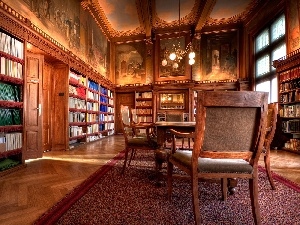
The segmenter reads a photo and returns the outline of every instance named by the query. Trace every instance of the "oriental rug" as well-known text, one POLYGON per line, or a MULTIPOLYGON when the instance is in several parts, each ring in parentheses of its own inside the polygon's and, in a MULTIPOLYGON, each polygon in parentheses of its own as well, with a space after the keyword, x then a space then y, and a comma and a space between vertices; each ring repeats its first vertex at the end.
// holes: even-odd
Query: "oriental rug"
MULTIPOLYGON (((190 182, 186 180, 174 180, 172 201, 167 201, 167 186, 157 187, 154 177, 154 154, 145 151, 137 153, 129 168, 127 168, 125 175, 121 175, 124 153, 121 153, 101 168, 45 213, 34 223, 38 225, 42 224, 73 225, 89 224, 98 225, 153 225, 183 225, 194 224, 190 182)), ((236 193, 228 196, 228 201, 221 201, 221 188, 219 183, 201 182, 199 186, 200 196, 200 207, 203 223, 211 225, 224 224, 248 225, 253 223, 248 185, 246 180, 238 180, 238 185, 236 193)), ((259 171, 259 201, 262 220, 262 224, 271 225, 277 224, 284 225, 293 225, 300 224, 300 187, 288 180, 274 173, 276 190, 272 190, 262 167, 259 171)))

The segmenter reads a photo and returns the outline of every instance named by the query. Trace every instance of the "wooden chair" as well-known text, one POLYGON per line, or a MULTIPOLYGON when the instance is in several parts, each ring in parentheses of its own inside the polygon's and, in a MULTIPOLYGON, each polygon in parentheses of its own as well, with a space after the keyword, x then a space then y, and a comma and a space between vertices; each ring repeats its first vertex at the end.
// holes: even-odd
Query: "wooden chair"
MULTIPOLYGON (((263 148, 266 129, 266 122, 268 93, 263 92, 241 91, 212 91, 214 92, 199 91, 197 99, 196 126, 194 134, 191 134, 195 139, 192 151, 184 150, 178 150, 174 146, 168 159, 168 170, 167 174, 168 180, 168 198, 171 199, 174 166, 185 172, 192 182, 192 196, 194 216, 196 224, 201 224, 201 217, 200 219, 198 185, 199 179, 215 179, 221 181, 221 187, 223 191, 227 190, 227 179, 238 178, 249 180, 250 195, 253 215, 255 224, 260 224, 260 213, 258 201, 258 172, 257 170, 259 158, 263 148)), ((175 142, 177 136, 187 137, 187 135, 171 130, 173 137, 173 142, 175 142)), ((224 193, 222 193, 223 198, 224 200, 224 193)))
POLYGON ((266 133, 263 151, 262 152, 264 156, 265 169, 266 169, 268 179, 273 190, 275 190, 276 189, 271 172, 270 165, 270 146, 275 134, 277 120, 278 108, 278 104, 276 103, 272 103, 268 104, 267 122, 266 129, 266 133))
POLYGON ((125 157, 122 172, 123 175, 125 172, 126 167, 129 166, 131 161, 134 157, 137 150, 152 150, 154 151, 157 147, 157 143, 155 137, 150 136, 150 130, 154 129, 152 124, 151 123, 147 124, 139 124, 132 122, 131 118, 130 117, 130 111, 128 108, 124 108, 122 112, 122 122, 121 122, 123 134, 125 142, 125 157), (144 130, 142 129, 146 130, 146 134, 144 135, 137 135, 137 130, 144 130), (131 150, 131 155, 129 161, 128 160, 128 156, 128 155, 131 150), (127 166, 127 160, 128 164, 127 166))
MULTIPOLYGON (((166 115, 166 120, 164 121, 171 122, 185 122, 189 121, 188 118, 188 113, 169 113, 167 114, 166 115), (186 121, 184 120, 187 119, 186 121)), ((181 148, 184 149, 185 147, 185 143, 184 145, 185 139, 186 138, 181 138, 181 148)), ((191 148, 191 139, 189 138, 187 138, 188 146, 186 147, 191 148)), ((167 137, 167 141, 170 142, 172 142, 170 133, 168 133, 167 137)))

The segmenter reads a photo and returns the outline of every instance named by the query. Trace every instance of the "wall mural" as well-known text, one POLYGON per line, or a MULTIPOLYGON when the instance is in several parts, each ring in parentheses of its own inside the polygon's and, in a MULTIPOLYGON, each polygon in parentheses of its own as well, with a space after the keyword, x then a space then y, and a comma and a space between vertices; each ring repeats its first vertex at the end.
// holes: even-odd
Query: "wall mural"
POLYGON ((288 13, 287 18, 289 18, 288 29, 288 53, 289 53, 299 48, 300 46, 300 14, 299 16, 300 8, 300 0, 290 0, 289 2, 289 6, 287 11, 288 13))
POLYGON ((181 49, 184 49, 185 45, 185 38, 183 37, 177 38, 179 37, 175 38, 168 38, 160 39, 160 62, 159 73, 159 77, 164 78, 170 77, 170 76, 174 77, 179 76, 184 76, 185 74, 185 58, 178 62, 178 67, 175 68, 173 67, 174 61, 173 61, 169 59, 169 55, 174 47, 180 46, 181 49), (167 59, 167 65, 163 66, 161 63, 163 59, 167 59))
POLYGON ((136 42, 138 43, 122 44, 116 46, 116 52, 115 59, 116 57, 115 66, 115 78, 116 84, 121 85, 127 84, 146 83, 145 58, 144 60, 146 47, 144 42, 136 42))
POLYGON ((13 8, 23 16, 29 19, 38 27, 76 55, 89 64, 103 76, 107 77, 106 63, 107 51, 107 40, 89 13, 83 10, 80 5, 80 1, 68 0, 60 1, 62 0, 16 0, 14 1, 4 0, 4 2, 13 8))
POLYGON ((227 80, 238 79, 238 74, 237 61, 238 63, 237 33, 235 32, 233 33, 220 34, 210 35, 204 35, 202 39, 203 41, 203 47, 204 51, 202 52, 203 64, 202 74, 200 76, 200 80, 203 81, 207 80, 210 81, 227 80))

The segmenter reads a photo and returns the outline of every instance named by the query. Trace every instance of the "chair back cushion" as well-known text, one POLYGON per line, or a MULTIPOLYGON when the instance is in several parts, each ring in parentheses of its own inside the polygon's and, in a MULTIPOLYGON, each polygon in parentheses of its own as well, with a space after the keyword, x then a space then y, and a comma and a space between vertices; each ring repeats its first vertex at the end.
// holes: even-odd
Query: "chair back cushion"
POLYGON ((223 158, 255 160, 257 162, 262 149, 265 135, 267 109, 268 93, 264 92, 248 91, 199 91, 197 99, 195 139, 193 154, 193 160, 198 160, 198 156, 210 158, 223 158))
POLYGON ((220 107, 212 107, 207 109, 206 114, 206 122, 204 140, 203 146, 202 150, 227 151, 251 151, 253 148, 253 138, 255 138, 254 132, 255 132, 257 124, 256 121, 256 114, 260 112, 258 112, 257 108, 246 108, 220 107))

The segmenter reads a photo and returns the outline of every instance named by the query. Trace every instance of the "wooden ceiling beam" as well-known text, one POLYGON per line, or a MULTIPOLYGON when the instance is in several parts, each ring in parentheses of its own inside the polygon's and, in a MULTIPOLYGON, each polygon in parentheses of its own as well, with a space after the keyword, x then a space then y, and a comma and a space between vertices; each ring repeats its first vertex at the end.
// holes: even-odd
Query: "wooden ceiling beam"
POLYGON ((152 24, 152 12, 153 0, 147 1, 149 0, 136 0, 136 4, 140 25, 144 30, 147 37, 151 36, 152 24))

